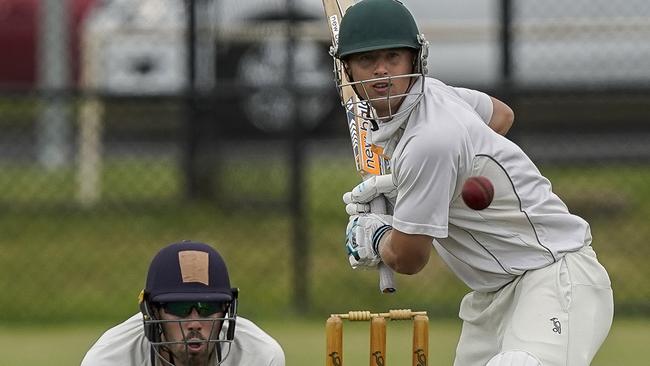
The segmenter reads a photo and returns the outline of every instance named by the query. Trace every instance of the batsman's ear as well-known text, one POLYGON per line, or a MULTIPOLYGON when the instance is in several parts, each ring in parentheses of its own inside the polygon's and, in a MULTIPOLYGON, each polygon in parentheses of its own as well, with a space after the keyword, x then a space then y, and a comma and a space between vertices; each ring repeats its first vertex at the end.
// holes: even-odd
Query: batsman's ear
POLYGON ((344 59, 341 59, 341 63, 343 71, 346 75, 348 79, 349 82, 353 82, 354 81, 352 75, 348 61, 348 58, 344 59))

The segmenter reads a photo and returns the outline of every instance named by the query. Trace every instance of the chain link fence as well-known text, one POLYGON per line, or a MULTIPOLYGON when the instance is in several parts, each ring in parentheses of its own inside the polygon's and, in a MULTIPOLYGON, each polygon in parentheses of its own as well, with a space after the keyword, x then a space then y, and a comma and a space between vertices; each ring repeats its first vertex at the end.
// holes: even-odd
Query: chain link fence
POLYGON ((512 1, 513 13, 513 56, 516 60, 514 67, 514 79, 518 82, 537 86, 606 87, 623 86, 628 87, 637 86, 648 87, 650 83, 650 67, 646 61, 650 55, 650 7, 646 1, 634 0, 622 2, 602 1, 570 1, 556 0, 542 3, 533 1, 512 1))
MULTIPOLYGON (((2 321, 54 321, 118 320, 138 310, 136 301, 150 259, 162 245, 185 239, 201 240, 217 246, 230 266, 232 284, 241 288, 241 312, 248 316, 321 315, 342 309, 408 307, 428 310, 432 315, 453 316, 466 289, 434 254, 425 270, 416 276, 397 276, 399 294, 389 297, 379 294, 375 272, 352 272, 346 261, 342 243, 346 217, 339 197, 358 182, 343 118, 333 85, 327 32, 320 1, 247 1, 213 0, 69 1, 64 9, 58 1, 27 2, 2 0, 0 5, 0 46, 13 63, 0 62, 0 215, 0 280, 2 321), (33 27, 10 27, 20 19, 33 27), (20 64, 33 66, 22 71, 8 68, 20 64)), ((650 71, 648 67, 650 7, 645 1, 516 1, 509 5, 511 70, 502 74, 503 57, 499 11, 506 2, 491 0, 466 12, 462 1, 406 1, 432 44, 432 75, 452 85, 478 86, 508 100, 518 117, 510 137, 527 150, 571 209, 591 222, 596 250, 612 276, 619 314, 650 314, 650 286, 646 283, 650 210, 650 131, 647 120, 650 91, 650 71)))

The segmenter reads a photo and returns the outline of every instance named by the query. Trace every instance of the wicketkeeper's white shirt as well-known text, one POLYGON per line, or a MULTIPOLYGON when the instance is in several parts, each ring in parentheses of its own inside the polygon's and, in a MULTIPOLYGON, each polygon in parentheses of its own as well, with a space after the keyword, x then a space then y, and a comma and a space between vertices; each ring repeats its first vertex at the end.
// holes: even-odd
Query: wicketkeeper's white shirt
MULTIPOLYGON (((144 333, 142 315, 138 313, 120 324, 106 331, 89 350, 82 361, 80 366, 150 366, 150 343, 145 337, 144 333)), ((235 338, 231 347, 230 353, 226 359, 221 365, 226 366, 285 366, 285 358, 281 347, 275 340, 249 320, 238 316, 235 331, 235 338)))
MULTIPOLYGON (((388 148, 394 181, 399 190, 394 209, 393 226, 399 231, 410 234, 423 234, 436 238, 433 243, 439 255, 459 278, 474 290, 486 292, 497 290, 528 270, 545 267, 555 262, 567 252, 573 252, 591 243, 590 227, 586 221, 570 213, 564 203, 552 192, 550 183, 527 156, 515 143, 496 133, 487 126, 492 111, 490 98, 483 93, 453 88, 435 79, 426 78, 423 98, 397 131, 391 120, 369 136, 372 141, 388 148), (475 211, 466 206, 461 197, 462 185, 469 176, 485 175, 494 184, 494 198, 489 207, 481 211, 475 211), (387 138, 382 130, 388 128, 396 131, 387 138)), ((413 97, 409 96, 401 106, 407 106, 413 97)), ((414 85, 413 90, 418 90, 420 85, 414 85)))

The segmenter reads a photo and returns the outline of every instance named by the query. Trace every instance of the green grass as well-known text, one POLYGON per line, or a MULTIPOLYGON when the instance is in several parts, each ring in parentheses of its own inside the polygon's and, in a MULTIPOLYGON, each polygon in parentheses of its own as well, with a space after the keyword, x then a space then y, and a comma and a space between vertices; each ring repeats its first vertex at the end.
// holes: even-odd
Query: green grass
MULTIPOLYGON (((136 309, 136 297, 143 285, 146 268, 154 252, 165 243, 189 238, 209 242, 218 247, 228 262, 233 285, 241 288, 241 310, 250 316, 272 319, 293 311, 294 263, 305 260, 308 271, 305 277, 309 307, 308 316, 352 309, 379 310, 408 307, 424 310, 435 316, 454 317, 460 300, 467 290, 448 270, 434 253, 424 271, 414 276, 396 276, 400 290, 394 297, 378 294, 376 273, 369 271, 351 271, 343 253, 342 242, 346 218, 340 198, 341 194, 358 182, 349 161, 327 161, 311 160, 305 182, 307 242, 300 243, 297 256, 293 255, 291 218, 285 206, 258 207, 240 203, 234 211, 220 201, 188 202, 181 200, 180 171, 171 161, 107 161, 103 174, 104 201, 94 208, 84 209, 74 205, 74 175, 71 171, 47 172, 32 167, 0 166, 0 202, 3 211, 0 217, 0 291, 0 323, 43 322, 94 322, 115 319, 136 309)), ((647 240, 650 235, 647 219, 650 215, 650 168, 643 166, 604 166, 600 167, 541 167, 552 180, 557 193, 565 199, 570 209, 587 218, 591 222, 596 251, 610 273, 614 287, 617 314, 650 314, 650 267, 645 264, 650 252, 647 240)), ((233 204, 262 191, 259 197, 282 198, 288 191, 288 169, 278 161, 229 161, 219 182, 233 204)))
MULTIPOLYGON (((104 323, 100 325, 62 326, 52 326, 42 327, 32 326, 0 327, 0 344, 2 344, 2 365, 39 366, 43 365, 56 366, 78 365, 85 352, 95 340, 110 324, 104 323)), ((258 322, 263 328, 277 339, 284 348, 288 366, 320 365, 324 363, 324 350, 325 346, 324 321, 313 321, 301 320, 287 321, 269 320, 258 322)), ((591 366, 632 365, 642 365, 650 358, 650 319, 617 319, 608 338, 591 366)), ((432 366, 451 365, 460 323, 451 319, 430 322, 430 362, 432 366)), ((367 323, 344 323, 344 365, 358 366, 367 364, 368 334, 367 323)), ((409 365, 410 355, 411 329, 409 323, 389 323, 387 333, 387 365, 409 365)))

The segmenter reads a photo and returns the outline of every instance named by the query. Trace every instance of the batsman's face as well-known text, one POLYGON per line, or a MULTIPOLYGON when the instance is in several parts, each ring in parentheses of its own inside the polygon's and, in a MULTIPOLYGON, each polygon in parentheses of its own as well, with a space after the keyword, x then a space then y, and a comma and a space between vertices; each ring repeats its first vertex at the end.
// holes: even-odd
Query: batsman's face
POLYGON ((209 320, 214 319, 223 318, 224 312, 218 312, 206 317, 201 317, 195 308, 191 312, 187 317, 181 317, 168 313, 163 309, 160 310, 160 316, 162 320, 172 320, 172 322, 163 323, 163 328, 165 341, 176 342, 180 342, 166 346, 173 355, 176 365, 189 366, 207 365, 211 358, 215 356, 216 343, 209 343, 206 341, 217 339, 222 325, 222 320, 209 320))
POLYGON ((357 92, 364 100, 371 100, 372 105, 381 117, 387 116, 397 111, 404 97, 389 97, 406 93, 409 89, 412 81, 412 77, 395 77, 402 75, 411 74, 413 70, 413 61, 414 55, 412 51, 406 48, 397 48, 365 52, 351 55, 347 61, 348 70, 355 82, 362 82, 354 86, 357 92))

